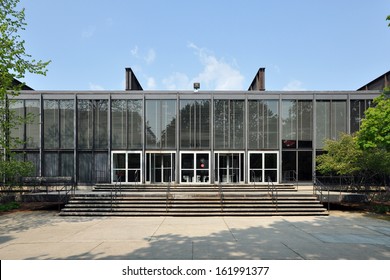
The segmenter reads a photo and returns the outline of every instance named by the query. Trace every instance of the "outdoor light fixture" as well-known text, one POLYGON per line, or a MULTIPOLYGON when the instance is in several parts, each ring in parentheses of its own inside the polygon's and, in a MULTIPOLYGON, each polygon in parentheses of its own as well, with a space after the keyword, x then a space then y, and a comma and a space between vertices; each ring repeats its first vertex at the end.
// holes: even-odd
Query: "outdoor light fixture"
POLYGON ((194 90, 196 93, 200 88, 200 83, 196 82, 193 84, 194 90))

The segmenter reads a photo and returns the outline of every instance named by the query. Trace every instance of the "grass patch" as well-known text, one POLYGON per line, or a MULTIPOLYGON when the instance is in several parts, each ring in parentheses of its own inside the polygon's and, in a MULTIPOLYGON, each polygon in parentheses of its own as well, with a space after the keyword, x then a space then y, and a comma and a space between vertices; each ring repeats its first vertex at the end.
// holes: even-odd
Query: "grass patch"
POLYGON ((3 212, 15 209, 18 209, 20 206, 20 204, 16 202, 10 202, 8 203, 0 204, 0 212, 3 212))

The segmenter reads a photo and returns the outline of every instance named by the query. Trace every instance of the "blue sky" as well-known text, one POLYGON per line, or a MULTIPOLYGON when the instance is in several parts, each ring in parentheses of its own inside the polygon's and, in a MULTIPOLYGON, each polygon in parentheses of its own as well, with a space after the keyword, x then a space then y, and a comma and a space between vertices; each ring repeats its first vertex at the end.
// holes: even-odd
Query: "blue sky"
POLYGON ((20 6, 26 9, 27 30, 21 34, 26 41, 26 49, 35 59, 52 60, 46 77, 26 75, 25 83, 38 90, 124 90, 125 67, 132 67, 144 89, 166 90, 170 89, 191 90, 193 81, 201 82, 201 90, 247 90, 259 67, 266 67, 266 90, 354 90, 382 74, 390 70, 390 30, 385 19, 390 13, 390 0, 272 0, 180 0, 112 0, 108 1, 84 0, 20 0, 20 6))

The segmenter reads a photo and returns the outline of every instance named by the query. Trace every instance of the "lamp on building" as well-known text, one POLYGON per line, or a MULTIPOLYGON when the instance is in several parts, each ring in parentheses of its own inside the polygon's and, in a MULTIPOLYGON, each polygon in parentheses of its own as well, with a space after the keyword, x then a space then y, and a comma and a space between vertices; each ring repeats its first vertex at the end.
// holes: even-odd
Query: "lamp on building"
POLYGON ((195 93, 196 92, 200 89, 200 83, 198 82, 194 82, 193 85, 195 93))

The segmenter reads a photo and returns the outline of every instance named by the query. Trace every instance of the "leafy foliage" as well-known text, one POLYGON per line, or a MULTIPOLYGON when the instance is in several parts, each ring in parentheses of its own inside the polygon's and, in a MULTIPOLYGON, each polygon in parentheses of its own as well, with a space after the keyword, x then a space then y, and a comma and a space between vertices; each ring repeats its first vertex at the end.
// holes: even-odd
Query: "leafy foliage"
POLYGON ((386 88, 382 94, 374 100, 375 106, 367 109, 365 113, 365 117, 362 122, 361 128, 357 135, 358 139, 358 144, 362 150, 367 150, 375 148, 383 150, 390 153, 390 89, 386 88))
POLYGON ((390 175, 390 102, 389 89, 385 89, 382 95, 378 97, 374 100, 375 106, 367 109, 359 132, 354 136, 346 134, 342 135, 339 140, 327 140, 324 147, 325 154, 317 156, 317 169, 320 173, 325 174, 347 175, 360 177, 363 181, 369 181, 373 178, 379 175, 390 175))
POLYGON ((0 149, 5 152, 1 154, 0 163, 0 175, 9 178, 13 178, 19 175, 27 174, 28 169, 32 167, 32 163, 25 163, 12 159, 12 149, 24 139, 12 138, 10 131, 28 121, 31 116, 26 117, 16 115, 14 111, 9 109, 12 106, 13 98, 18 95, 24 84, 17 81, 24 78, 26 73, 45 75, 47 66, 50 62, 37 61, 29 54, 25 51, 25 42, 21 37, 20 33, 25 30, 26 25, 24 9, 18 10, 18 6, 19 0, 0 0, 0 149))
POLYGON ((342 134, 339 140, 326 140, 324 148, 325 153, 321 155, 317 156, 317 164, 318 162, 317 170, 324 174, 351 175, 359 173, 361 170, 360 161, 363 155, 363 151, 359 149, 359 148, 356 142, 356 138, 352 136, 347 134, 342 134))

